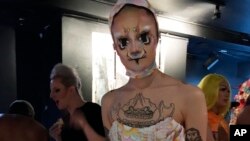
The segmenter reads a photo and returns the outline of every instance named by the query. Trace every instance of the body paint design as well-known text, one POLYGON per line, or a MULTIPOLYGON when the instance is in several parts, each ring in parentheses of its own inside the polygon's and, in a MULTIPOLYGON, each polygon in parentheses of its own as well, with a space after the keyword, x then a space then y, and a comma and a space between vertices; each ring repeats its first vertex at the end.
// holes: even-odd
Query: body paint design
POLYGON ((186 130, 186 141, 202 141, 199 130, 198 130, 194 128, 189 128, 191 129, 186 130))
POLYGON ((131 27, 133 28, 128 28, 123 31, 126 33, 130 32, 134 32, 138 33, 139 31, 138 27, 131 27))
POLYGON ((119 46, 120 50, 124 50, 125 48, 132 47, 139 49, 140 47, 144 47, 146 45, 150 44, 151 41, 153 37, 151 37, 150 28, 150 26, 144 26, 140 32, 139 33, 139 28, 135 27, 129 28, 124 28, 124 31, 122 33, 118 32, 113 33, 115 41, 115 44, 119 46), (133 36, 128 33, 132 32, 131 31, 136 33, 134 34, 133 35, 133 36), (138 42, 141 44, 136 44, 136 42, 138 42))
POLYGON ((157 123, 163 120, 167 117, 172 117, 175 110, 175 105, 172 103, 168 104, 168 105, 163 102, 165 101, 161 101, 157 104, 152 102, 151 99, 144 97, 142 93, 138 93, 135 97, 131 99, 126 103, 122 105, 118 103, 118 106, 113 107, 112 113, 116 116, 117 116, 117 119, 119 122, 129 126, 139 128, 148 127, 157 123))

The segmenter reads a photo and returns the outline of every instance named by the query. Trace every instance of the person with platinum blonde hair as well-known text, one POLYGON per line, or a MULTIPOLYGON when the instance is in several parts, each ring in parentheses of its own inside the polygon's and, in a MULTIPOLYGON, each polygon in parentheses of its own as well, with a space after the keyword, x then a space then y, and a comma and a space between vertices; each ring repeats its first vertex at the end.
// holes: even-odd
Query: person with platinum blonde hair
POLYGON ((63 111, 64 116, 61 118, 50 127, 50 133, 51 137, 58 141, 101 141, 105 140, 105 135, 101 115, 101 109, 100 105, 91 102, 87 102, 83 97, 81 91, 81 81, 76 69, 70 67, 66 65, 60 63, 55 65, 51 72, 50 79, 51 79, 50 83, 50 87, 51 91, 50 96, 56 104, 59 110, 63 111))
POLYGON ((206 100, 208 115, 208 128, 210 128, 212 132, 214 140, 217 141, 229 141, 229 123, 225 121, 225 116, 226 114, 229 110, 231 103, 230 96, 231 98, 231 89, 230 84, 227 79, 223 76, 219 74, 208 74, 202 78, 198 85, 199 88, 204 92, 206 100))
POLYGON ((110 91, 105 94, 102 99, 102 116, 107 135, 111 141, 195 141, 205 141, 207 132, 207 118, 206 105, 204 95, 200 89, 194 86, 182 82, 158 70, 155 62, 156 50, 159 38, 159 32, 157 19, 155 15, 154 10, 150 5, 147 0, 118 0, 111 11, 109 19, 109 25, 113 41, 113 46, 126 70, 126 73, 129 78, 128 82, 122 87, 110 91))

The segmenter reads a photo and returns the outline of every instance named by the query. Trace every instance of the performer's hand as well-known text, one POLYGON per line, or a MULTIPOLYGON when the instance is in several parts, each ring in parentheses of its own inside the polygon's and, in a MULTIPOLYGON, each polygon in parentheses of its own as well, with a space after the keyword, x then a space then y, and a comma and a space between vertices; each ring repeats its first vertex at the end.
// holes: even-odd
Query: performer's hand
POLYGON ((49 129, 49 133, 51 137, 57 141, 61 141, 61 134, 62 128, 64 124, 62 119, 61 118, 57 120, 58 121, 54 123, 49 129))

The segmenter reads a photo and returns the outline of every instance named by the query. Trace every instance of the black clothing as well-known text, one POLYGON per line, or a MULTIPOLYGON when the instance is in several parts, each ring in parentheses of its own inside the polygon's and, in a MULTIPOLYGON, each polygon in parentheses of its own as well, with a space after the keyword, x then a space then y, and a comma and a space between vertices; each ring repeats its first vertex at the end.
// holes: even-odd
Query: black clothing
MULTIPOLYGON (((95 103, 90 102, 86 102, 82 107, 78 108, 84 115, 86 119, 89 124, 95 131, 95 132, 104 137, 105 135, 105 133, 102 121, 101 112, 101 106, 95 103)), ((65 124, 63 128, 61 133, 62 141, 87 141, 86 135, 84 134, 82 130, 73 128, 69 126, 69 115, 63 118, 65 124)))

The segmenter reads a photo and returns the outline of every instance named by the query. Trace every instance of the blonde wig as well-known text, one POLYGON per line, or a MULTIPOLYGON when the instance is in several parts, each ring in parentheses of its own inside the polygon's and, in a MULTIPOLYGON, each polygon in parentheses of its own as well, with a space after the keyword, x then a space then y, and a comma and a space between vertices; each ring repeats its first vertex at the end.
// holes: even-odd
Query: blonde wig
MULTIPOLYGON (((223 76, 218 74, 209 74, 205 76, 204 76, 200 82, 199 81, 198 87, 202 90, 205 95, 207 107, 207 111, 208 110, 212 109, 215 105, 218 99, 218 98, 220 83, 224 81, 228 84, 230 92, 230 98, 231 96, 231 89, 230 84, 227 79, 223 76)), ((222 116, 224 116, 229 109, 230 108, 231 100, 229 100, 227 105, 221 109, 219 114, 222 116)))

